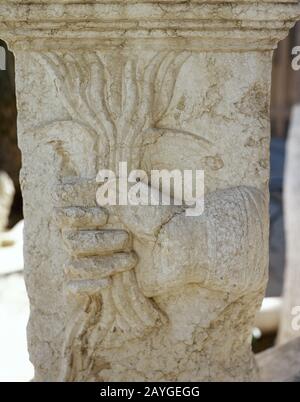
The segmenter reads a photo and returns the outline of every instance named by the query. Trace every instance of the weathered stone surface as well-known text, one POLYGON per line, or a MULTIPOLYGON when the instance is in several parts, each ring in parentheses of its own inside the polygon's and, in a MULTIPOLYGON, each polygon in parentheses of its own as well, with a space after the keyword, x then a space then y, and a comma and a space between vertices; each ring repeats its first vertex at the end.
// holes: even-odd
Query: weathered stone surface
POLYGON ((23 155, 22 181, 25 218, 25 273, 31 304, 31 316, 28 330, 31 359, 35 364, 35 380, 85 381, 126 380, 239 381, 256 379, 257 371, 251 349, 251 329, 267 283, 268 245, 269 106, 272 50, 300 14, 297 2, 213 2, 208 1, 99 1, 74 3, 67 1, 20 4, 0 2, 0 32, 15 51, 19 110, 19 140, 23 155), (153 169, 203 169, 205 174, 206 207, 201 217, 186 217, 182 207, 114 207, 95 213, 96 203, 95 178, 99 168, 116 169, 119 161, 127 161, 129 170, 140 167, 148 173, 153 169), (72 211, 57 219, 57 207, 72 211), (99 276, 95 276, 95 267, 99 267, 99 276))

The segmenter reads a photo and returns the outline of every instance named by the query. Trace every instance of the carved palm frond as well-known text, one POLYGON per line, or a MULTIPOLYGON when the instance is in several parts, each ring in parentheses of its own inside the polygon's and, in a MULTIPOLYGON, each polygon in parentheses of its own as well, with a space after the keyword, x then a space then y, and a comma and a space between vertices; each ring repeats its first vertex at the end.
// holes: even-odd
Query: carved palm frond
POLYGON ((140 148, 146 131, 156 126, 168 110, 173 96, 177 78, 182 64, 186 61, 190 54, 188 52, 162 51, 157 53, 144 65, 140 66, 136 74, 136 82, 133 89, 138 93, 135 111, 127 128, 121 131, 123 134, 122 143, 127 145, 123 149, 121 160, 127 162, 131 168, 135 168, 139 166, 140 148))
POLYGON ((143 63, 132 57, 126 55, 108 56, 99 52, 91 52, 70 54, 57 52, 46 53, 37 55, 53 77, 65 107, 73 121, 82 124, 95 132, 95 141, 103 167, 115 168, 120 161, 128 161, 129 165, 132 159, 136 160, 139 156, 134 154, 137 146, 141 145, 143 131, 157 125, 167 111, 173 96, 177 78, 181 68, 190 55, 190 52, 163 51, 157 52, 150 59, 143 63), (119 69, 120 73, 116 74, 117 66, 112 72, 109 67, 113 62, 120 63, 119 69))
MULTIPOLYGON (((53 78, 64 105, 73 121, 86 127, 93 135, 93 150, 98 152, 98 160, 103 163, 102 168, 115 168, 120 161, 127 161, 132 168, 137 166, 144 134, 149 128, 154 128, 163 117, 169 108, 180 69, 189 56, 189 52, 163 51, 157 52, 143 59, 125 54, 95 52, 73 54, 57 52, 45 53, 38 56, 53 78), (116 61, 121 65, 113 65, 116 61)), ((139 289, 134 271, 113 276, 113 288, 101 291, 98 300, 91 300, 88 313, 87 305, 83 306, 84 311, 79 311, 77 319, 69 324, 64 349, 64 360, 62 366, 62 380, 83 380, 80 373, 85 371, 93 372, 97 346, 106 342, 111 346, 135 337, 143 336, 147 330, 151 330, 165 319, 163 315, 150 299, 146 298, 139 289), (79 323, 84 322, 85 330, 79 323)), ((86 156, 86 149, 81 150, 86 156)), ((82 143, 78 139, 78 146, 82 143)), ((86 297, 90 302, 90 295, 86 297)))
POLYGON ((111 151, 115 148, 116 130, 106 105, 104 94, 105 78, 105 68, 95 53, 73 54, 66 53, 66 54, 50 52, 38 55, 40 62, 44 64, 50 74, 54 77, 54 81, 57 87, 63 103, 72 120, 85 126, 94 132, 94 136, 95 146, 108 165, 112 165, 113 156, 111 151))

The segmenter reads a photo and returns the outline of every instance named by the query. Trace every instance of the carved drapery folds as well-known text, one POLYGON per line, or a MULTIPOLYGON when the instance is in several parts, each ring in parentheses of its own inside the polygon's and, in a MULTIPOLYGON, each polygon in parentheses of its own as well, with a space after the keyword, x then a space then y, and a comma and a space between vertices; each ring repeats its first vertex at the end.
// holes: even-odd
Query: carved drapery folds
POLYGON ((297 1, 228 2, 208 1, 113 1, 73 2, 60 0, 35 2, 0 2, 0 34, 16 53, 19 117, 19 141, 23 154, 22 182, 26 225, 25 234, 26 279, 32 307, 29 328, 29 348, 36 371, 36 380, 86 381, 119 380, 248 380, 256 377, 250 342, 251 329, 255 314, 262 298, 267 277, 268 240, 268 151, 270 70, 272 50, 300 14, 297 1), (99 169, 117 170, 119 162, 128 162, 128 169, 205 169, 206 208, 201 217, 186 217, 183 207, 99 207, 96 202, 96 176, 99 169))

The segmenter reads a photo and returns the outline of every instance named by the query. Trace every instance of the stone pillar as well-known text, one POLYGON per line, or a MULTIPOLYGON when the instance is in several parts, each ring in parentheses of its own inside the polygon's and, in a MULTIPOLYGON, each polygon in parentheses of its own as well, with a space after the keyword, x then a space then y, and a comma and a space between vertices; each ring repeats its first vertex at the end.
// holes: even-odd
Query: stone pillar
POLYGON ((299 212, 300 186, 299 174, 300 162, 300 105, 295 105, 291 117, 291 122, 287 144, 286 161, 284 187, 285 222, 286 242, 286 263, 283 304, 279 335, 278 339, 280 343, 285 343, 295 338, 300 336, 300 330, 299 326, 300 320, 300 267, 299 244, 299 234, 300 216, 299 212))
POLYGON ((90 1, 78 3, 60 0, 43 4, 0 4, 0 34, 15 52, 19 117, 18 134, 23 156, 22 185, 24 197, 26 281, 31 304, 31 314, 28 330, 30 355, 35 367, 35 380, 85 381, 168 380, 181 381, 220 380, 252 380, 257 374, 251 350, 251 328, 265 291, 268 263, 269 105, 272 51, 300 13, 299 7, 291 1, 232 2, 190 1, 90 1), (100 168, 115 169, 120 161, 128 161, 128 169, 203 169, 205 173, 205 213, 198 217, 187 217, 182 207, 125 207, 100 208, 96 203, 96 174, 100 168))

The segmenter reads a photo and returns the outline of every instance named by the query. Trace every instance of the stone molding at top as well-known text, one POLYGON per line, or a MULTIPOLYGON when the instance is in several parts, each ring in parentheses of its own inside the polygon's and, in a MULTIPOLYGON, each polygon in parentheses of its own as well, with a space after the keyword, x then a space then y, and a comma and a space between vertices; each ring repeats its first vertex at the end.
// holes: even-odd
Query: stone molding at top
POLYGON ((300 16, 300 4, 294 0, 266 0, 258 2, 241 0, 237 1, 204 0, 184 1, 149 0, 79 1, 74 0, 38 1, 6 1, 0 0, 0 37, 7 41, 12 48, 40 50, 50 50, 57 49, 57 40, 61 49, 94 47, 101 48, 116 46, 126 47, 134 42, 135 46, 169 46, 176 49, 241 51, 274 49, 279 40, 285 37, 288 30, 300 16))

